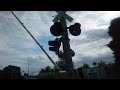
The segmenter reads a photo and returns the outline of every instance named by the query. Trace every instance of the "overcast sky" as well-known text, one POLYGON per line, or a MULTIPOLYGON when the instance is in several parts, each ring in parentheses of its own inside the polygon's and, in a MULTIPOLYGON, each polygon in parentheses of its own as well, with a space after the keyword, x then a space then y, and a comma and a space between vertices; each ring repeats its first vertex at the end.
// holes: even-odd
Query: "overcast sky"
MULTIPOLYGON (((71 47, 75 52, 77 54, 73 57, 73 61, 76 67, 80 66, 84 63, 92 63, 93 61, 97 61, 97 62, 101 60, 108 62, 113 62, 114 58, 111 50, 106 46, 105 45, 109 43, 111 40, 111 36, 110 38, 107 32, 108 32, 108 26, 110 25, 110 21, 114 18, 119 17, 120 13, 119 11, 68 11, 67 14, 74 18, 74 22, 70 22, 66 21, 68 26, 73 24, 77 22, 81 23, 81 28, 82 30, 81 35, 77 36, 73 36, 69 34, 70 41, 71 47)), ((11 13, 10 11, 0 11, 0 67, 1 69, 6 66, 9 65, 13 65, 20 66, 22 70, 23 71, 27 72, 28 68, 28 57, 29 59, 29 63, 30 73, 33 74, 38 73, 38 70, 39 72, 41 68, 48 66, 54 67, 50 61, 47 57, 32 39, 29 35, 11 13)), ((52 20, 57 13, 54 11, 13 11, 29 30, 33 35, 40 43, 43 47, 53 59, 55 61, 59 60, 58 59, 54 52, 49 51, 48 48, 49 48, 48 43, 49 40, 53 40, 56 38, 55 37, 51 35, 49 28, 53 24, 52 20)))

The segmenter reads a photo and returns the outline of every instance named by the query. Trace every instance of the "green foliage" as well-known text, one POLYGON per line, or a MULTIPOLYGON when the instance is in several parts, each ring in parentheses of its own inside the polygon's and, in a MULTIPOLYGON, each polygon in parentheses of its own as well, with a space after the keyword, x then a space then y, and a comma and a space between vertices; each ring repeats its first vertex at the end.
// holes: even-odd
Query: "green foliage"
POLYGON ((87 64, 85 64, 84 63, 83 68, 87 69, 91 67, 87 64))
POLYGON ((103 67, 107 65, 104 61, 101 60, 98 64, 98 67, 103 67))
POLYGON ((116 18, 114 18, 111 22, 109 28, 109 32, 108 32, 111 37, 112 35, 113 39, 118 39, 114 37, 116 36, 115 35, 119 34, 116 32, 119 32, 120 28, 120 17, 116 18))
POLYGON ((21 79, 21 71, 20 67, 9 65, 10 66, 6 66, 1 72, 1 76, 0 74, 1 77, 0 78, 3 79, 21 79))
POLYGON ((83 79, 84 79, 83 69, 84 68, 81 67, 77 68, 78 73, 80 78, 83 79))
POLYGON ((119 51, 120 43, 119 45, 120 39, 120 17, 116 17, 118 18, 114 18, 111 22, 109 27, 109 31, 108 32, 111 37, 112 37, 112 41, 108 44, 108 47, 112 49, 111 50, 115 51, 113 53, 115 57, 115 62, 117 67, 118 65, 120 68, 120 52, 119 54, 120 49, 119 51))
POLYGON ((61 61, 57 61, 56 63, 60 69, 61 68, 63 70, 65 70, 65 64, 61 61))
POLYGON ((40 73, 44 73, 46 71, 43 69, 41 69, 40 73))
MULTIPOLYGON (((90 67, 89 64, 84 63, 83 66, 79 67, 76 69, 75 70, 77 75, 78 73, 79 77, 79 78, 84 79, 88 79, 86 75, 87 75, 87 72, 85 71, 95 68, 99 71, 97 71, 97 75, 99 75, 99 79, 109 79, 118 78, 117 76, 116 78, 116 73, 114 72, 116 72, 114 67, 114 63, 108 63, 108 64, 105 62, 101 60, 101 61, 97 63, 95 62, 91 63, 96 67, 90 67)), ((59 74, 58 71, 54 68, 50 68, 48 65, 45 69, 41 69, 41 71, 40 72, 44 75, 40 76, 40 74, 38 75, 39 79, 62 79, 61 74, 60 76, 60 72, 59 74)), ((56 63, 59 67, 65 67, 64 63, 63 66, 61 65, 63 64, 59 61, 57 61, 56 63)), ((94 79, 94 76, 93 77, 94 79)))
POLYGON ((93 66, 96 66, 98 64, 95 62, 93 62, 93 66))
POLYGON ((51 71, 51 67, 49 66, 48 65, 45 69, 45 72, 50 72, 51 71))

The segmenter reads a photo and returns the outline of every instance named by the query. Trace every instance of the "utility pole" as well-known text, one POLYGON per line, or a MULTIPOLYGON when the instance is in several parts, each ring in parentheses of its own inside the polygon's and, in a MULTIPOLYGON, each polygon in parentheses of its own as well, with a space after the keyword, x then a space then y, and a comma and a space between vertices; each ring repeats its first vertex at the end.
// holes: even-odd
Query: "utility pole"
POLYGON ((61 39, 62 37, 62 42, 63 46, 64 56, 66 68, 67 75, 67 79, 72 79, 74 76, 74 71, 73 67, 72 56, 70 52, 70 42, 69 44, 70 38, 69 40, 67 28, 66 19, 69 21, 72 21, 74 19, 72 18, 68 15, 67 16, 66 11, 57 11, 55 12, 59 13, 53 20, 53 22, 55 22, 59 20, 60 20, 61 23, 64 31, 63 30, 64 34, 63 32, 61 39))
POLYGON ((28 58, 28 79, 29 77, 29 56, 28 58))
POLYGON ((70 40, 68 36, 67 27, 66 20, 63 16, 60 20, 60 21, 62 24, 64 31, 64 33, 62 35, 63 43, 62 41, 63 47, 64 55, 66 66, 67 77, 68 75, 69 77, 67 78, 72 78, 73 76, 73 67, 72 56, 70 52, 70 43, 69 42, 70 40))

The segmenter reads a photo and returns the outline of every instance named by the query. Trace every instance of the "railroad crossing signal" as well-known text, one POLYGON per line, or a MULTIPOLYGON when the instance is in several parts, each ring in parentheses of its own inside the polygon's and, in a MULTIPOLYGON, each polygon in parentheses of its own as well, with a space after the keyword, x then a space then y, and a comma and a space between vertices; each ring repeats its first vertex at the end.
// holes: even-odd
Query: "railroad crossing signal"
POLYGON ((59 14, 58 15, 57 14, 53 20, 54 24, 56 22, 60 22, 62 25, 63 30, 63 34, 61 35, 63 40, 62 42, 64 55, 65 63, 66 63, 65 66, 66 64, 65 68, 67 73, 67 78, 70 79, 68 78, 73 78, 74 76, 73 72, 74 73, 72 58, 72 55, 70 51, 70 46, 69 42, 68 31, 66 31, 67 28, 66 19, 70 22, 74 21, 73 20, 73 18, 66 14, 66 11, 55 11, 59 14))
POLYGON ((59 14, 58 15, 57 14, 53 20, 53 22, 58 22, 58 20, 59 20, 63 17, 66 19, 70 22, 72 22, 74 19, 68 15, 67 16, 66 11, 55 11, 59 14))
POLYGON ((69 28, 69 32, 74 36, 76 36, 80 35, 81 31, 81 24, 79 23, 75 23, 75 24, 70 26, 69 28))
POLYGON ((55 22, 50 28, 50 30, 51 34, 55 36, 59 36, 63 34, 63 30, 62 25, 60 22, 55 22))

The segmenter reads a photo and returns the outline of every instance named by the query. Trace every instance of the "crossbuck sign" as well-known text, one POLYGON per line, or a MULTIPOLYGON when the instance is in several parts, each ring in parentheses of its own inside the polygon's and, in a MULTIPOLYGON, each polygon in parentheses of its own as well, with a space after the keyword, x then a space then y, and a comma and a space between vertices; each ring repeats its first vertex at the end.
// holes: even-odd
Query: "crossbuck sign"
POLYGON ((55 11, 59 14, 58 15, 57 14, 53 20, 53 22, 57 22, 59 20, 63 17, 69 21, 70 22, 74 21, 73 20, 73 18, 66 14, 66 11, 55 11))

